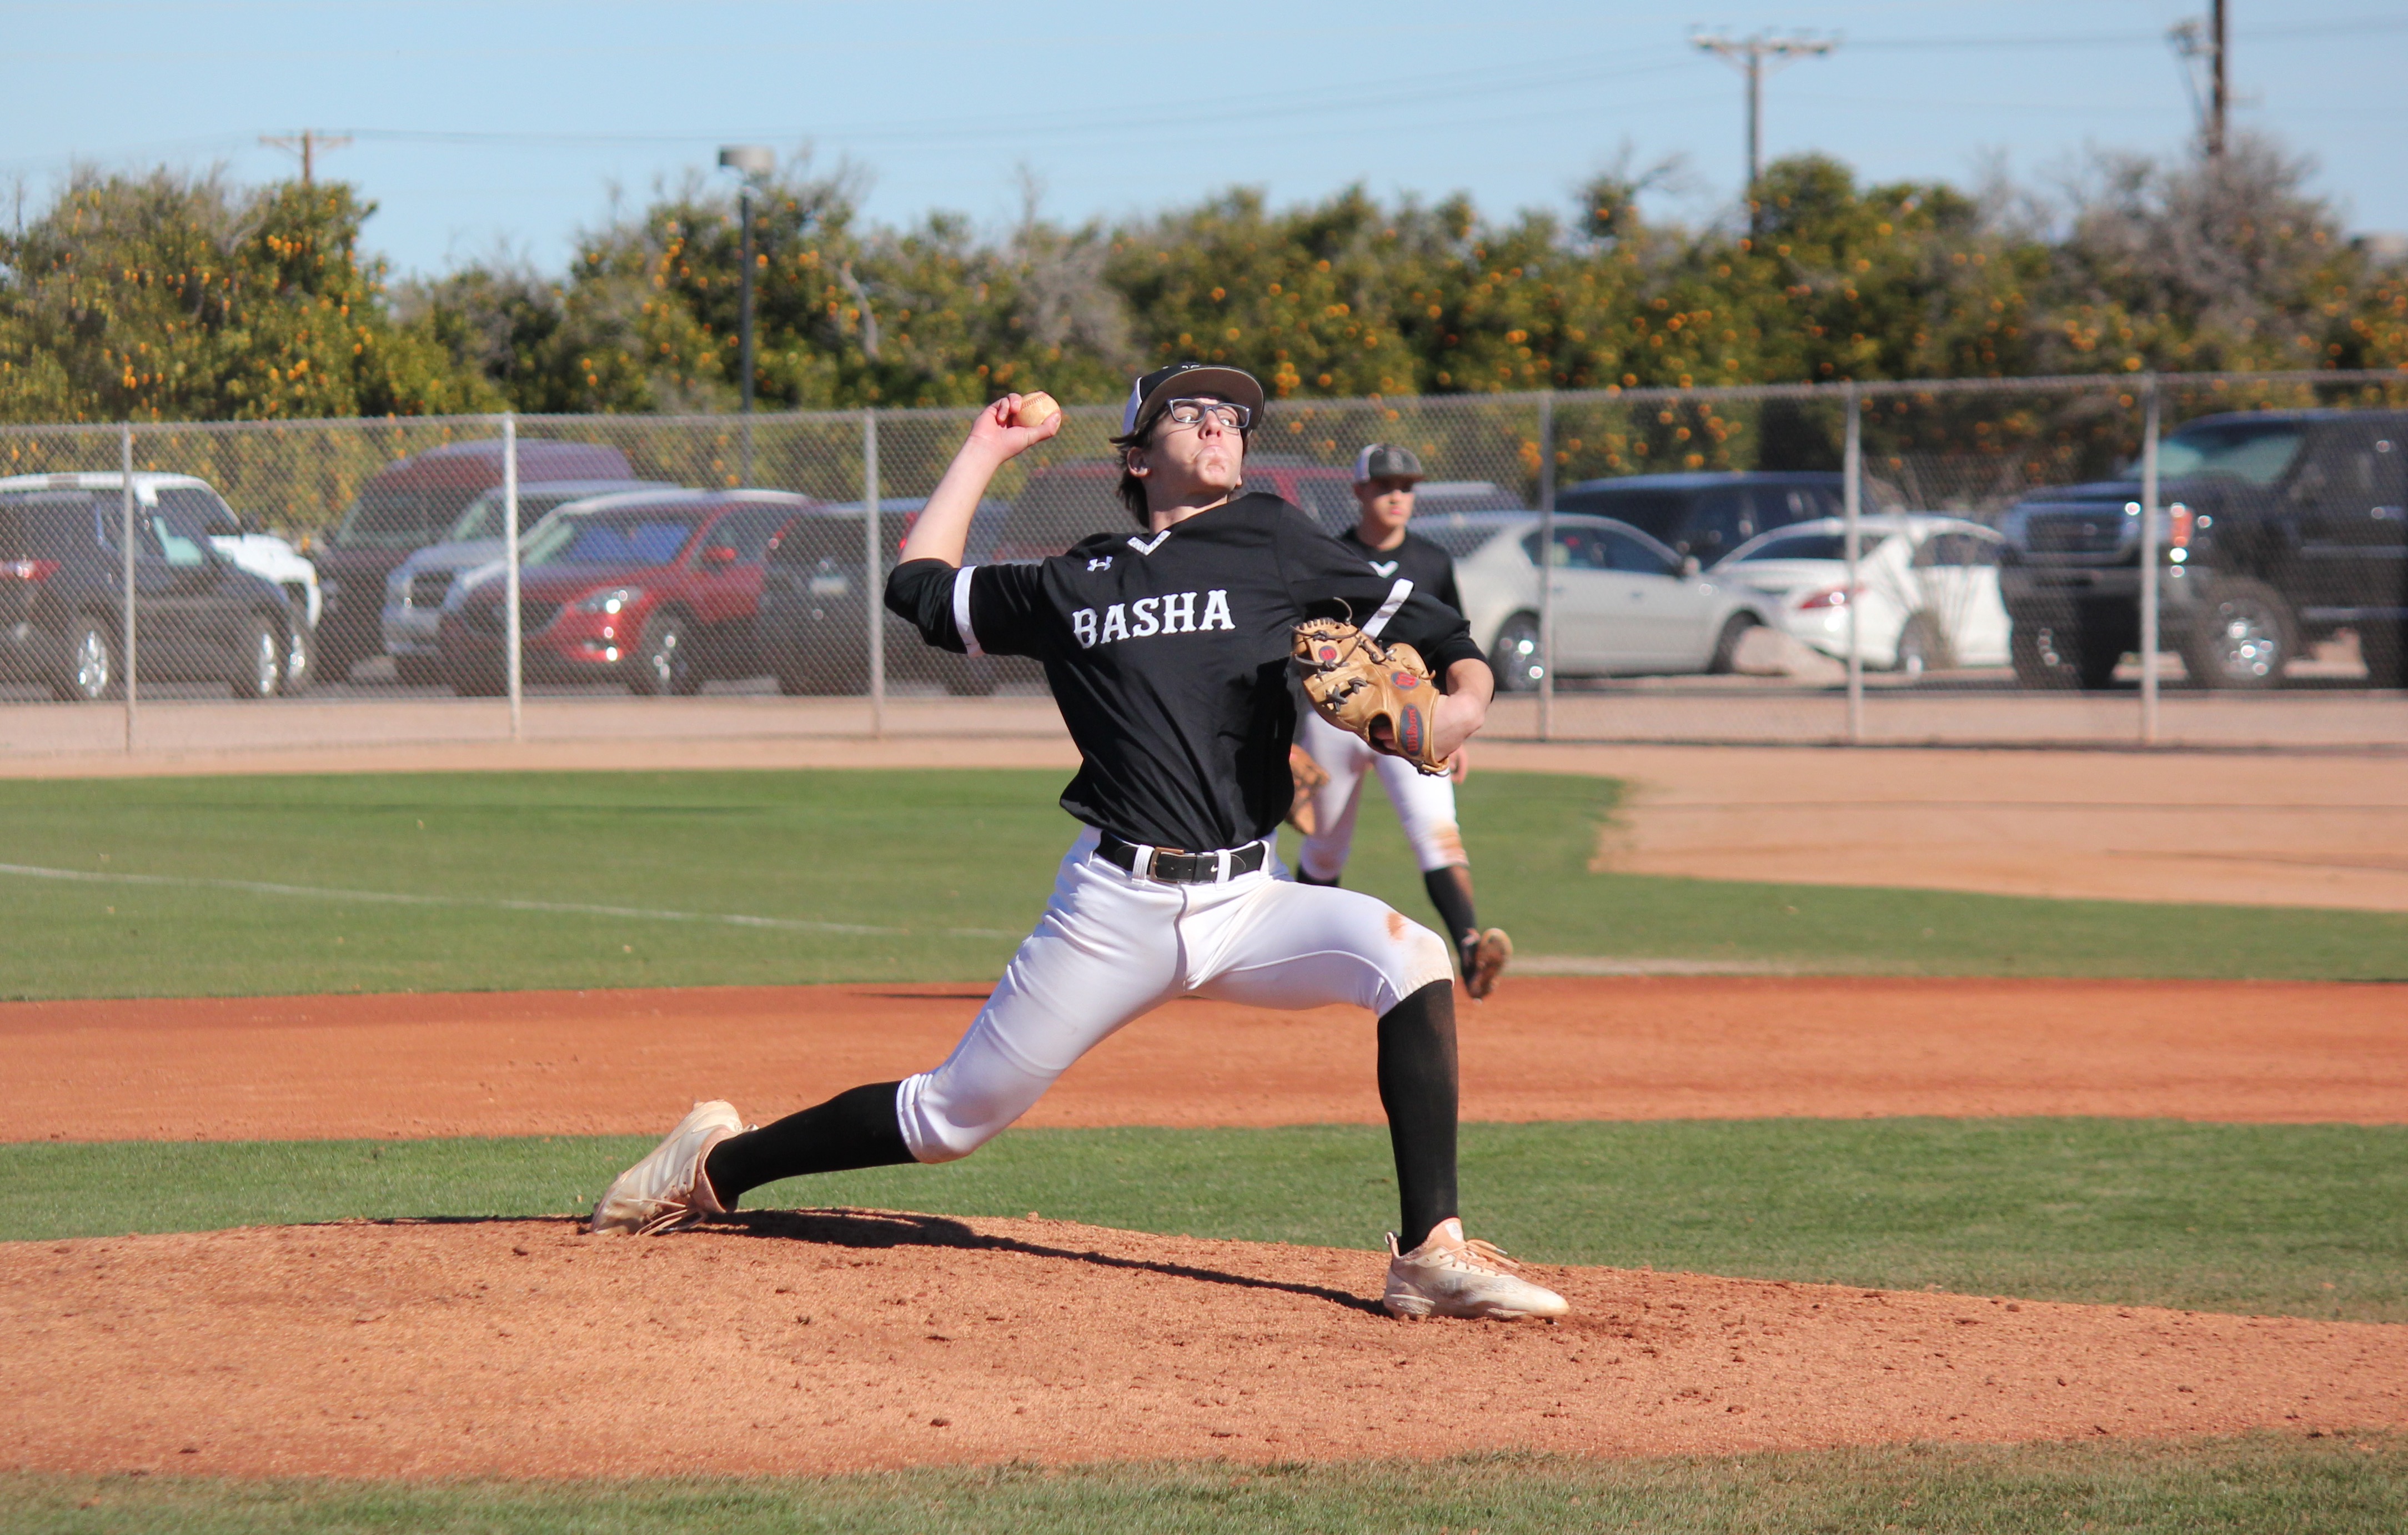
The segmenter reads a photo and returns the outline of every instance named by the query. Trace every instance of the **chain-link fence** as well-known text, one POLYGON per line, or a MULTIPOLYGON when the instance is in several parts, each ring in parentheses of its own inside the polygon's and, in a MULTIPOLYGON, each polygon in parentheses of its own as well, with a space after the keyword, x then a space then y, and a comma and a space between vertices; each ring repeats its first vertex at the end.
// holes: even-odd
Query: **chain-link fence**
MULTIPOLYGON (((1603 740, 2408 745, 2401 671, 2408 585, 2408 380, 2395 374, 2315 374, 1923 382, 1276 403, 1248 446, 1247 477, 1337 530, 1354 522, 1352 461, 1373 439, 1409 446, 1427 467, 1412 526, 1455 554, 1466 614, 1504 687, 1492 735, 1603 740)), ((548 417, 0 428, 0 751, 452 739, 525 733, 765 733, 957 721, 944 698, 1017 695, 1045 728, 1036 664, 932 652, 878 603, 885 568, 967 429, 967 410, 882 410, 701 418, 548 417), (600 701, 703 695, 744 704, 701 724, 665 707, 600 701)), ((973 561, 1034 559, 1125 523, 1109 443, 1117 410, 1074 407, 1059 437, 1005 467, 972 527, 973 561)))

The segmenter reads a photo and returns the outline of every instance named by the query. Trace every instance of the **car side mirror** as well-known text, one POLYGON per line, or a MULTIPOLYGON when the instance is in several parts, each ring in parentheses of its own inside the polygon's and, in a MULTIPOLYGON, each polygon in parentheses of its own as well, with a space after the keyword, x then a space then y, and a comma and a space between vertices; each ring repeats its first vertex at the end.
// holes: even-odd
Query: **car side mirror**
POLYGON ((1684 579, 1693 578, 1698 575, 1703 567, 1698 556, 1691 554, 1683 556, 1680 562, 1678 574, 1684 579))
POLYGON ((738 557, 737 550, 730 546, 719 545, 705 548, 702 552, 702 557, 707 564, 723 567, 735 563, 738 557))

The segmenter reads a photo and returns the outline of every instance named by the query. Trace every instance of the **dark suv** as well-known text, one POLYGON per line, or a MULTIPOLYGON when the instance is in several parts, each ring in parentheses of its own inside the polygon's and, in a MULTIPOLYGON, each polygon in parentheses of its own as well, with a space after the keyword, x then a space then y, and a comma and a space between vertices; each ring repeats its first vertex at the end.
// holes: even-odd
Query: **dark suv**
MULTIPOLYGON (((1702 471, 1590 480, 1561 489, 1555 497, 1558 511, 1601 514, 1639 528, 1679 553, 1709 567, 1758 534, 1793 524, 1840 516, 1844 509, 1843 475, 1821 471, 1702 471)), ((1892 511, 1905 509, 1896 490, 1869 475, 1865 481, 1864 511, 1892 511)))
MULTIPOLYGON (((317 633, 322 673, 340 680, 352 667, 384 653, 381 621, 386 579, 411 552, 443 539, 469 505, 504 483, 503 443, 497 438, 453 443, 388 464, 368 480, 316 556, 325 604, 317 633)), ((624 452, 607 444, 521 438, 517 444, 518 479, 522 487, 560 481, 626 481, 634 478, 624 452)))
MULTIPOLYGON (((0 492, 0 678, 45 684, 62 700, 93 700, 122 693, 122 491, 55 488, 0 492)), ((279 587, 229 563, 213 549, 206 533, 176 509, 136 506, 134 572, 138 668, 143 680, 223 682, 236 697, 273 697, 283 681, 291 619, 285 596, 279 587)))
MULTIPOLYGON (((2192 421, 2164 438, 2160 447, 2161 629, 2196 683, 2221 688, 2274 687, 2300 649, 2346 628, 2355 629, 2372 682, 2401 684, 2402 625, 2408 618, 2408 412, 2303 410, 2217 415, 2192 421)), ((2121 657, 2139 644, 2141 486, 2134 465, 2120 479, 2032 493, 2005 515, 2001 594, 2012 621, 2014 667, 2025 685, 2105 687, 2121 657)))

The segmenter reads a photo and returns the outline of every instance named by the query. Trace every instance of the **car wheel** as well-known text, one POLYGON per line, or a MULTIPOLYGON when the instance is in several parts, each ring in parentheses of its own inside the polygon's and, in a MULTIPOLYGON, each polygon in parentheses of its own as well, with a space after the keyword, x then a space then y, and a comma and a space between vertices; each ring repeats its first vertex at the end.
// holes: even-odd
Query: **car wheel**
POLYGON ((646 623, 633 661, 632 686, 640 696, 689 696, 698 691, 703 681, 694 638, 682 620, 675 614, 660 614, 646 623))
POLYGON ((2019 684, 2028 688, 2101 690, 2109 686, 2121 654, 2114 653, 2106 643, 2088 640, 2080 624, 2071 620, 2058 624, 2028 623, 2014 621, 2010 634, 2011 661, 2019 684))
POLYGON ((1909 618, 1898 640, 1896 668, 1910 681, 1919 680, 1929 671, 1946 669, 1954 666, 1953 654, 1940 624, 1928 613, 1916 613, 1909 618))
POLYGON ((287 638, 284 671, 280 690, 288 696, 296 695, 308 687, 314 679, 316 661, 316 643, 313 630, 305 621, 292 624, 287 638))
POLYGON ((100 620, 85 615, 71 622, 62 650, 61 671, 50 686, 54 696, 64 701, 96 701, 118 695, 123 683, 109 634, 100 620))
POLYGON ((1759 625, 1757 620, 1751 614, 1740 612, 1731 614, 1725 622, 1718 635, 1708 662, 1707 669, 1710 674, 1727 675, 1736 671, 1737 653, 1748 631, 1759 625))
POLYGON ((403 685, 415 687, 446 686, 449 681, 438 659, 423 656, 394 656, 394 662, 396 680, 403 685))
POLYGON ((1498 689, 1507 692, 1530 692, 1538 690, 1545 674, 1538 616, 1525 612, 1512 615, 1499 628, 1489 653, 1498 689))
POLYGON ((2260 689, 2279 686, 2296 644, 2296 630, 2287 604, 2271 588, 2255 581, 2236 580, 2218 583, 2194 621, 2181 651, 2186 666, 2195 684, 2220 689, 2260 689))
POLYGON ((253 615, 238 631, 229 685, 233 696, 239 699, 265 699, 276 696, 283 678, 286 662, 286 647, 274 624, 264 616, 253 615))

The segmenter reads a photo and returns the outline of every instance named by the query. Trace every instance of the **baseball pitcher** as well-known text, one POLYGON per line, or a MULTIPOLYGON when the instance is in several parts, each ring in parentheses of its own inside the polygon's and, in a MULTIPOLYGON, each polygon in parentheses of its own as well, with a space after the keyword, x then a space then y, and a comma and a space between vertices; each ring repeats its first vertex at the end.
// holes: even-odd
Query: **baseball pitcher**
POLYGON ((968 1032, 940 1065, 900 1081, 867 1084, 753 1130, 724 1100, 699 1104, 656 1150, 618 1180, 595 1208, 595 1231, 662 1232, 730 1209, 748 1189, 793 1175, 966 1157, 1019 1118, 1082 1054, 1121 1027, 1184 994, 1285 1010, 1348 1002, 1376 1014, 1377 1083, 1391 1132, 1401 1212, 1383 1302, 1392 1315, 1512 1318, 1564 1314, 1562 1298, 1518 1276, 1496 1247, 1464 1237, 1456 1204, 1457 1069, 1449 943, 1358 892, 1291 882, 1273 855, 1274 829, 1292 805, 1293 672, 1332 716, 1363 728, 1378 747, 1438 768, 1483 724, 1494 681, 1461 617, 1400 576, 1381 576, 1287 502, 1242 488, 1245 449, 1266 409, 1262 386, 1244 371, 1183 362, 1137 379, 1123 416, 1121 495, 1136 524, 1037 564, 962 566, 972 512, 1003 463, 1058 430, 1060 421, 1010 395, 982 412, 911 531, 887 585, 886 604, 941 649, 1038 659, 1083 762, 1060 802, 1083 826, 1059 866, 1049 905, 968 1032))

